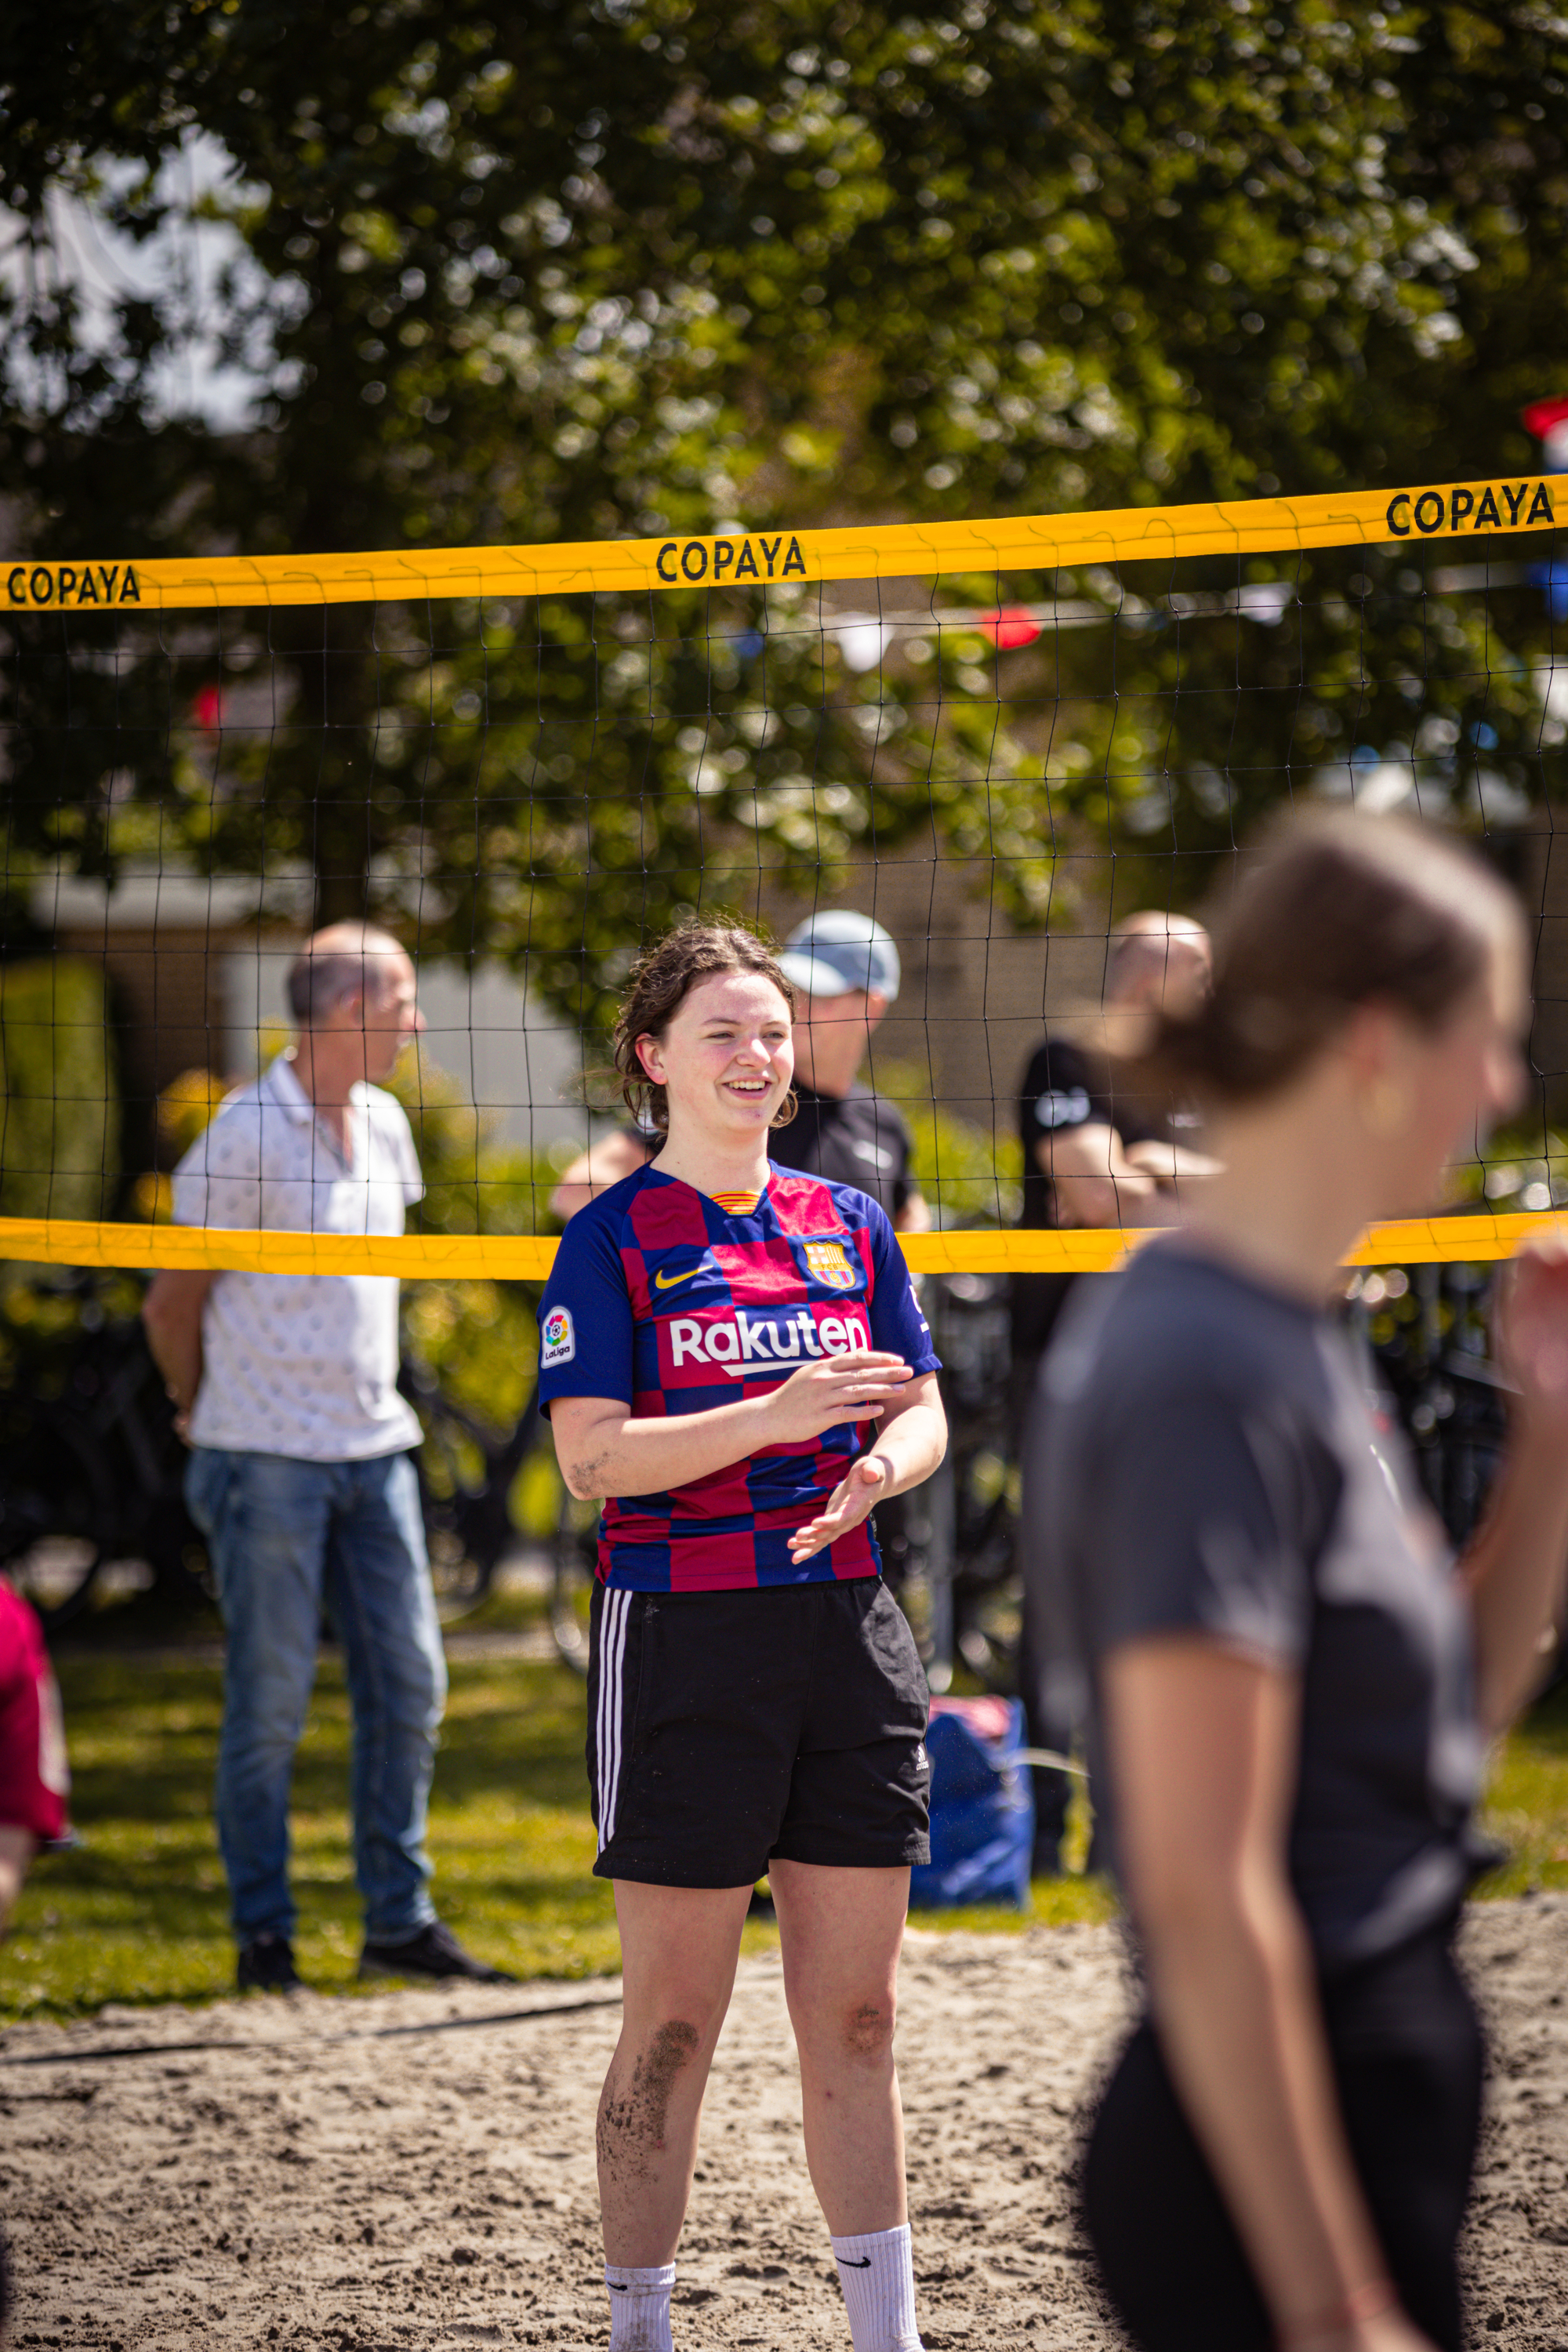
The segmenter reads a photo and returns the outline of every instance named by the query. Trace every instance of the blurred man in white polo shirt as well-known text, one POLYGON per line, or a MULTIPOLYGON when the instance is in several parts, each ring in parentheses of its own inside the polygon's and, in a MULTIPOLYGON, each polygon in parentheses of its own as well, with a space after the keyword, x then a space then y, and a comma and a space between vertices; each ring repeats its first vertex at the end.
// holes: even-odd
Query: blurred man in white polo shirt
MULTIPOLYGON (((425 1841, 427 1799, 447 1681, 411 1449, 421 1438, 417 1419, 398 1391, 398 1281, 386 1276, 168 1272, 156 1276, 142 1310, 153 1352, 189 1428, 189 1507, 206 1533, 228 1641, 216 1807, 244 1989, 294 1990, 288 1812, 293 1757, 306 1720, 324 1607, 343 1647, 354 1725, 352 1792, 355 1861, 366 1926, 360 1973, 503 1980, 463 1950, 435 1914, 425 1841)), ((377 1086, 423 1026, 413 965, 395 938, 363 924, 336 924, 312 937, 289 975, 299 1040, 256 1083, 232 1095, 174 1174, 174 1222, 196 1226, 396 1235, 423 1188, 413 1137, 401 1105, 377 1086)))

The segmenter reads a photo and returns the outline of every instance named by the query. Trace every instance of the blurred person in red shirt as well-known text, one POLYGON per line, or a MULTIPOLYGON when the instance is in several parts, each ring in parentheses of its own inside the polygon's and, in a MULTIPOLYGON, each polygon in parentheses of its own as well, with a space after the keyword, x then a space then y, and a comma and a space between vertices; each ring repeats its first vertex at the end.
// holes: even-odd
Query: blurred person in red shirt
POLYGON ((34 1855, 42 1847, 64 1842, 69 1836, 67 1806, 69 1780, 58 1689, 36 1613, 0 1575, 0 1935, 4 1934, 34 1855))

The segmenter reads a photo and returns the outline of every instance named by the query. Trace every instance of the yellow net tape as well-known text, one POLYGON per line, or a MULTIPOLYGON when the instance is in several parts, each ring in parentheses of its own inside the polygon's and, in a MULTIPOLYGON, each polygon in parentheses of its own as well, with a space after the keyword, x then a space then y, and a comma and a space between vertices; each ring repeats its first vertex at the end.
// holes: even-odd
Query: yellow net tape
MULTIPOLYGON (((62 1221, 0 1219, 0 1259, 93 1267, 211 1272, 240 1270, 301 1276, 370 1274, 413 1279, 500 1279, 541 1281, 548 1275, 559 1243, 552 1237, 412 1235, 396 1238, 62 1221)), ((907 1235, 900 1242, 909 1266, 920 1273, 1085 1272, 1110 1269, 1153 1235, 1148 1230, 958 1231, 907 1235)), ((1489 1261, 1509 1257, 1530 1234, 1568 1226, 1568 1218, 1547 1212, 1537 1214, 1471 1214, 1394 1222, 1373 1226, 1345 1262, 1352 1265, 1489 1261)))
MULTIPOLYGON (((704 537, 304 556, 0 562, 0 611, 155 611, 480 596, 741 588, 981 571, 1027 572, 1089 562, 1146 562, 1206 555, 1295 554, 1310 550, 1459 538, 1473 542, 1553 529, 1562 478, 1532 476, 1340 494, 898 526, 749 532, 704 537)), ((259 1270, 284 1274, 380 1273, 411 1278, 543 1278, 557 1246, 551 1237, 361 1237, 0 1218, 0 1259, 112 1267, 259 1270)), ((907 1237, 903 1250, 912 1269, 930 1272, 1088 1271, 1112 1266, 1149 1235, 1139 1231, 1016 1231, 938 1233, 907 1237)), ((1373 1228, 1349 1264, 1492 1260, 1509 1255, 1527 1234, 1562 1222, 1545 1214, 1413 1220, 1373 1228)))
POLYGON ((924 524, 751 532, 718 536, 300 556, 0 562, 0 611, 149 611, 525 594, 641 592, 680 587, 733 588, 981 571, 1028 572, 1090 562, 1160 561, 1205 555, 1291 554, 1313 549, 1454 538, 1479 541, 1553 528, 1561 478, 1526 477, 1340 494, 924 524))

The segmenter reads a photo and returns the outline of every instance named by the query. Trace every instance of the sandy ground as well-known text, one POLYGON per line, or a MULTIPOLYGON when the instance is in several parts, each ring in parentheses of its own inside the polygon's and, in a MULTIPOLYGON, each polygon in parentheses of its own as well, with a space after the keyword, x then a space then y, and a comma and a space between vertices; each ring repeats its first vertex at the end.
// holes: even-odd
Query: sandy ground
MULTIPOLYGON (((113 2012, 74 2028, 17 2027, 0 2038, 0 2196, 18 2269, 17 2347, 329 2347, 340 2352, 503 2345, 597 2347, 608 2342, 591 2155, 594 2102, 619 2019, 613 1983, 113 2012)), ((1127 1975, 1114 1930, 1068 1927, 1015 1939, 915 1936, 906 1961, 900 2039, 923 2336, 927 2347, 1104 2347, 1119 2341, 1096 2307, 1068 2185, 1083 2111, 1126 2017, 1127 1975)), ((717 2058, 678 2290, 677 2344, 847 2352, 848 2332, 800 2152, 796 2085, 775 1958, 746 1964, 717 2058)), ((1471 2245, 1474 2340, 1533 2352, 1568 2345, 1568 1899, 1477 1906, 1465 1948, 1494 2032, 1494 2087, 1471 2245)))

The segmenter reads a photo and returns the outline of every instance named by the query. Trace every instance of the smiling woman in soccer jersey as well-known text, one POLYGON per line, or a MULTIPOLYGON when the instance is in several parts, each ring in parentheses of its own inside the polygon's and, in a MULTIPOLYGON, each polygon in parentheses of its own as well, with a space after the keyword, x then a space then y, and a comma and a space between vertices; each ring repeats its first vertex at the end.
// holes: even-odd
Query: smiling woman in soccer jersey
POLYGON ((625 2023, 601 2100, 597 2142, 613 2347, 668 2347, 674 2252, 689 2190, 706 2074, 728 2002, 752 1884, 766 1871, 778 1912, 787 1998, 800 2056, 807 2162, 832 2234, 857 2352, 917 2352, 900 2112, 891 2050, 896 1976, 911 1863, 927 1859, 926 1686, 907 1624, 879 1577, 870 1507, 931 1475, 947 1441, 931 1339, 886 1215, 860 1192, 769 1165, 769 1126, 790 1115, 792 992, 765 949, 742 929, 691 926, 659 942, 634 971, 616 1034, 616 1060, 633 1108, 645 1101, 668 1138, 656 1162, 613 1187, 571 1222, 542 1306, 541 1390, 566 1482, 578 1496, 605 1497, 593 1617, 588 1759, 600 1844, 596 1873, 615 1880, 625 1975, 625 2023))

